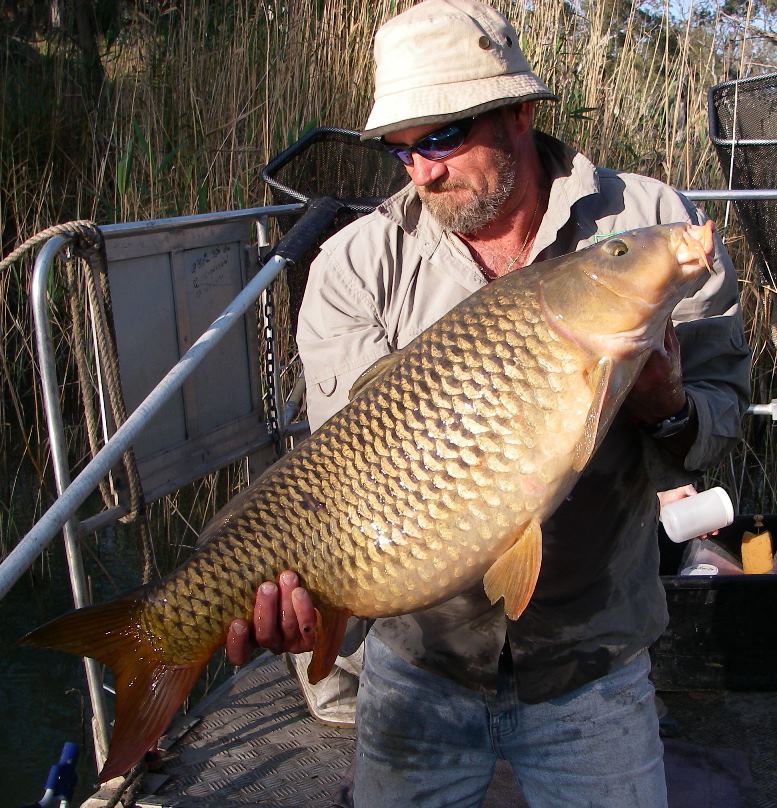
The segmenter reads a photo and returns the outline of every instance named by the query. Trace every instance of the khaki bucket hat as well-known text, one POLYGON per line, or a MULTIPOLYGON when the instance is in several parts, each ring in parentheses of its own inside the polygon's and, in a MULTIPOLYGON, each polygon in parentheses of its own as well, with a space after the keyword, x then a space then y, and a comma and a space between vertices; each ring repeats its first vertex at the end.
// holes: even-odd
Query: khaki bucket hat
POLYGON ((558 99, 533 72, 518 45, 518 35, 514 27, 492 7, 472 0, 426 0, 386 22, 376 33, 374 48, 376 66, 374 104, 362 134, 363 139, 382 135, 408 127, 459 119, 505 105, 540 99, 558 99))

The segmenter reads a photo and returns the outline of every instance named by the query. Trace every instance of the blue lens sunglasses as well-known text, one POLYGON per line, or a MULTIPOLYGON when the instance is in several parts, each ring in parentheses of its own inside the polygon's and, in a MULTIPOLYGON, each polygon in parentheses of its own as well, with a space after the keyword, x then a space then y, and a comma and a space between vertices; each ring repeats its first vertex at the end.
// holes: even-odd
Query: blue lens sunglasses
POLYGON ((476 116, 455 122, 428 134, 409 146, 396 145, 382 141, 387 151, 407 166, 413 166, 413 152, 417 153, 428 160, 439 161, 455 153, 465 142, 474 123, 478 116, 476 116))

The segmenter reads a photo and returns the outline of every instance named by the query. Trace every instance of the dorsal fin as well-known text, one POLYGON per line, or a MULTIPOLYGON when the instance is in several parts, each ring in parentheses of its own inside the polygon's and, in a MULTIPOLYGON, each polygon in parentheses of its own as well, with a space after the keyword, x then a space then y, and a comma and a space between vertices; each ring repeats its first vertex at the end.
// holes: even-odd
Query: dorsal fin
POLYGON ((356 379, 349 392, 349 400, 353 400, 356 395, 368 387, 378 379, 394 367, 400 358, 402 352, 392 352, 378 359, 356 379))

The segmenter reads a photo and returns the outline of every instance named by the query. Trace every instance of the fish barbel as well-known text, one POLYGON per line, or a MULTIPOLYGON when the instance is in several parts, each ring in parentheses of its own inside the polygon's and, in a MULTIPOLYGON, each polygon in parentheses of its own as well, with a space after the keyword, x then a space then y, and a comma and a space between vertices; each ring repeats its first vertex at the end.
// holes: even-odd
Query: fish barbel
POLYGON ((515 271, 474 293, 401 350, 381 359, 355 383, 349 404, 235 498, 204 528, 199 549, 166 579, 111 602, 73 611, 28 634, 21 642, 93 657, 112 667, 116 688, 116 718, 109 756, 99 778, 104 781, 130 768, 158 740, 236 617, 251 617, 257 585, 293 568, 316 605, 318 622, 309 678, 317 682, 332 668, 349 615, 384 617, 418 610, 443 602, 481 580, 492 604, 502 597, 508 617, 516 619, 529 602, 539 574, 542 546, 541 525, 571 490, 603 436, 650 352, 662 348, 666 323, 676 302, 699 287, 712 251, 712 224, 703 226, 664 225, 627 232, 575 253, 515 271))

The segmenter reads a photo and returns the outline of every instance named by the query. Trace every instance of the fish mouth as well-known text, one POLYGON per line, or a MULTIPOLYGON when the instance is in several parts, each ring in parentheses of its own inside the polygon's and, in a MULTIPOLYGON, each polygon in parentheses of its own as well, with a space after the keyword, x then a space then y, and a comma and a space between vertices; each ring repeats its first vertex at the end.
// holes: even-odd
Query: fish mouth
POLYGON ((672 233, 671 242, 675 252, 675 256, 684 273, 695 277, 703 268, 711 272, 710 262, 714 255, 714 226, 712 220, 708 220, 704 225, 697 225, 687 224, 682 231, 672 233))

